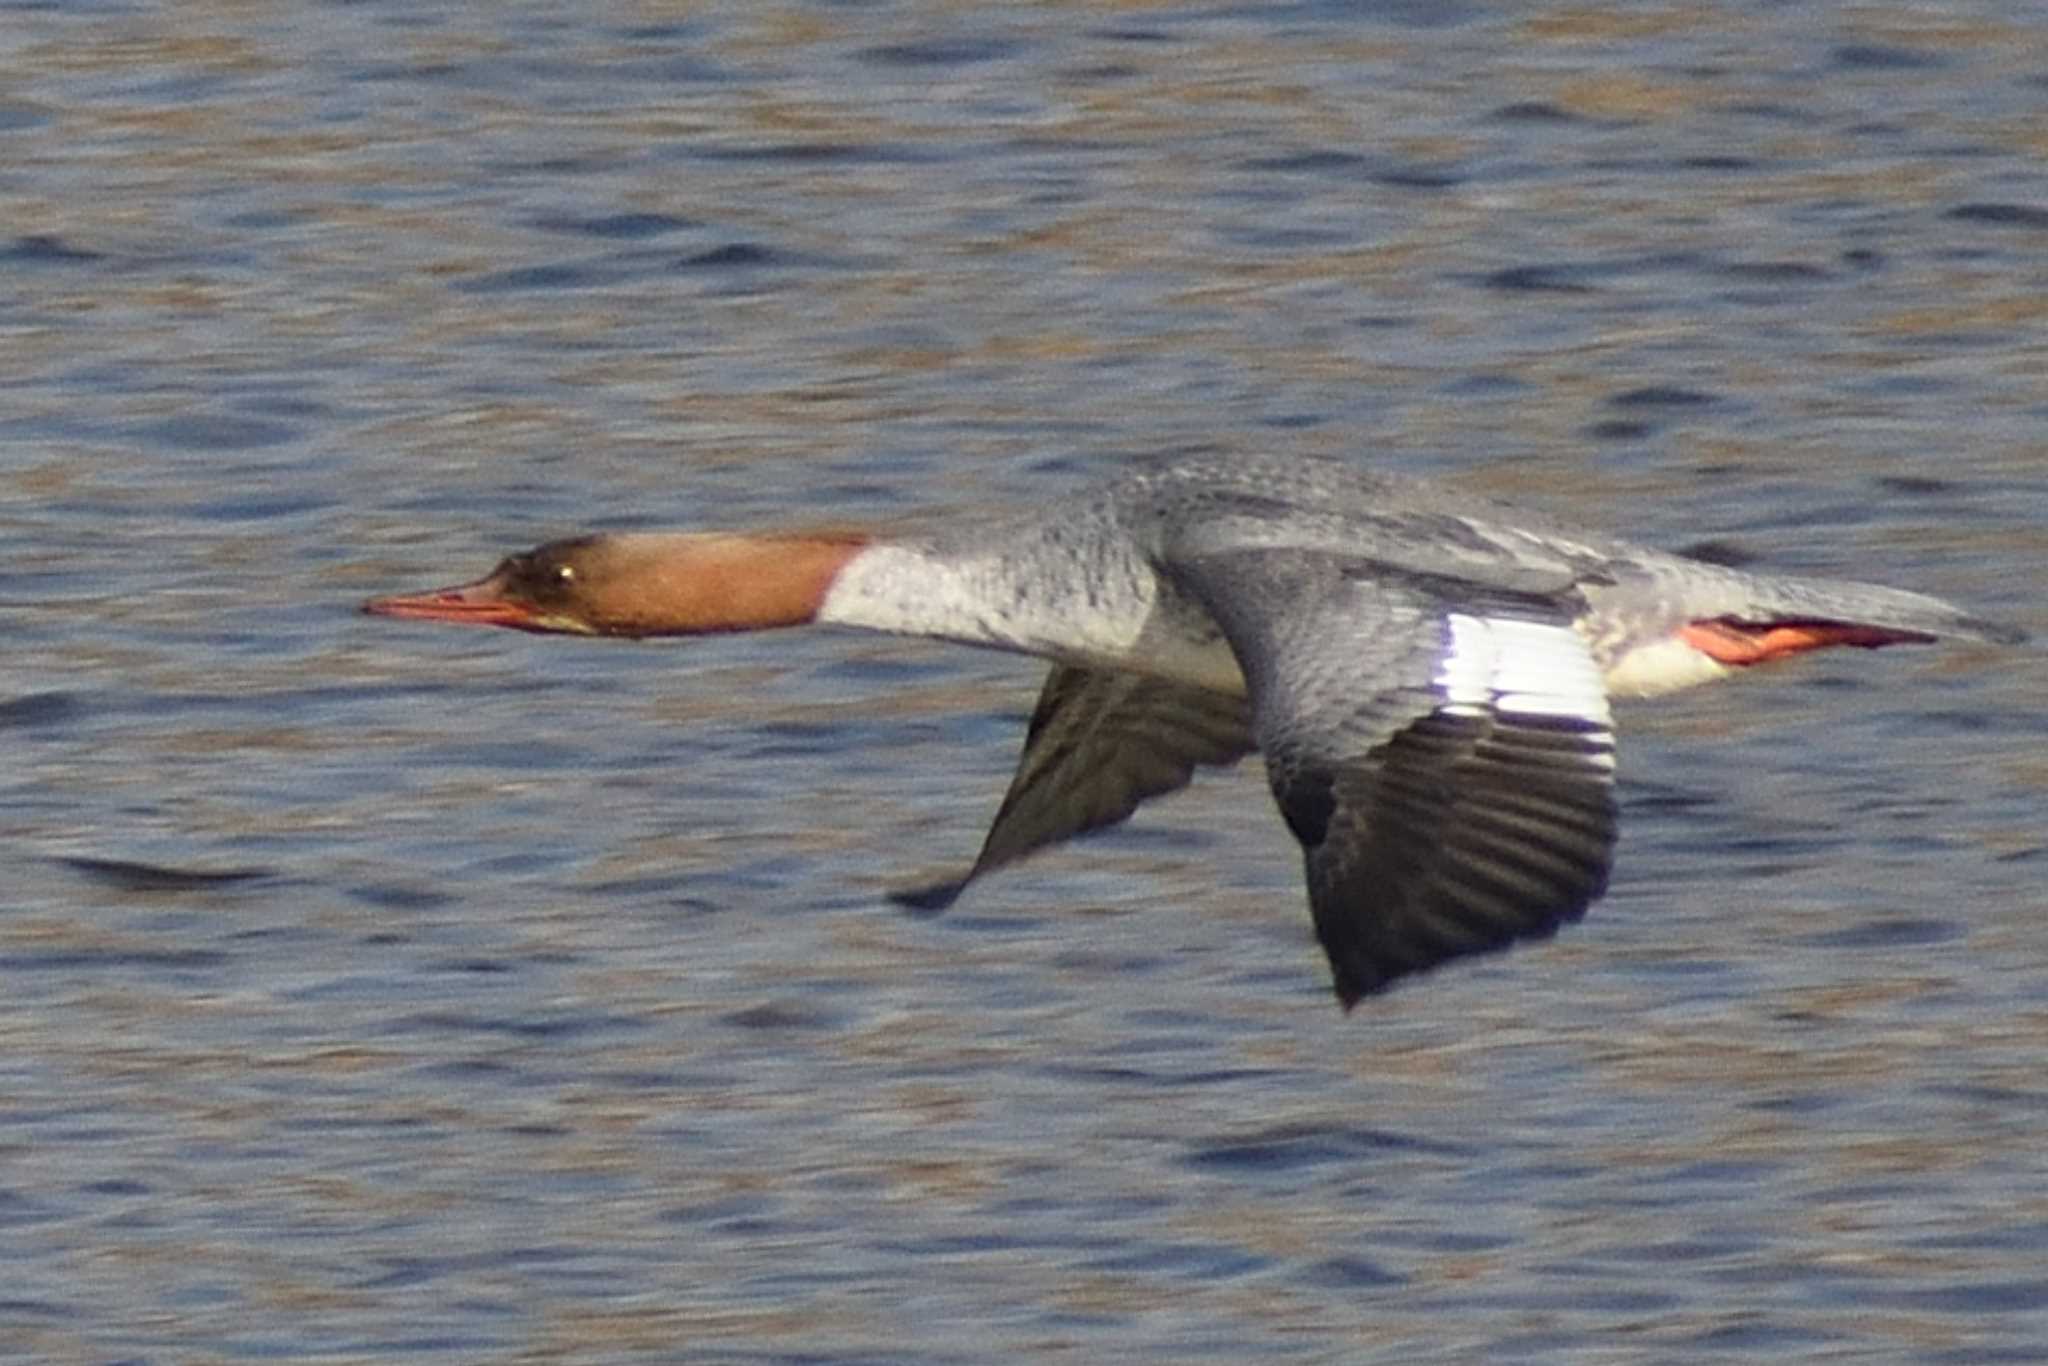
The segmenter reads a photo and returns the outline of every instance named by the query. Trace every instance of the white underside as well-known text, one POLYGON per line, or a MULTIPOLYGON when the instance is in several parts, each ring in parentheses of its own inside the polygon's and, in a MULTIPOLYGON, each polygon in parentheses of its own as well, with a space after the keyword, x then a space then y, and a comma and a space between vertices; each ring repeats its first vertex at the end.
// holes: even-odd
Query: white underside
POLYGON ((1605 672, 1605 687, 1610 696, 1641 698, 1657 696, 1729 677, 1734 670, 1676 637, 1635 647, 1618 656, 1605 672))

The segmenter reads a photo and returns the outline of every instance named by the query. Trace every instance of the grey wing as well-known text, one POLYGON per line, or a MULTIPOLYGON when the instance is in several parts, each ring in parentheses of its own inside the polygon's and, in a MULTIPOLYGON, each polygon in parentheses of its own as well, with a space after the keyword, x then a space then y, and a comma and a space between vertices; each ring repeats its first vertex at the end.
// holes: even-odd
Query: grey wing
POLYGON ((1125 820, 1142 801, 1186 786, 1196 765, 1229 765, 1253 749, 1248 702, 1241 698, 1200 690, 1143 675, 1061 665, 1051 669, 1032 716, 1018 767, 975 863, 961 877, 891 894, 893 901, 932 912, 948 906, 974 878, 1045 847, 1125 820))
POLYGON ((1215 615, 1246 673, 1273 794, 1303 849, 1312 916, 1345 1008, 1407 973, 1553 931, 1579 915, 1604 890, 1616 832, 1611 724, 1600 673, 1573 626, 1570 600, 1469 584, 1453 596, 1442 579, 1407 580, 1379 565, 1324 553, 1273 550, 1223 553, 1169 566, 1171 577, 1215 615))

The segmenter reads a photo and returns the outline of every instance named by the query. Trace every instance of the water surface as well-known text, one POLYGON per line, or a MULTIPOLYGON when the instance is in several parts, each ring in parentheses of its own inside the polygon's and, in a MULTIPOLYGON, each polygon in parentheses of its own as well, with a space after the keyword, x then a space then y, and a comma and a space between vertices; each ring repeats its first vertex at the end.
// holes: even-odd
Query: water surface
POLYGON ((1294 852, 1253 768, 1210 778, 1121 831, 992 880, 944 918, 903 917, 881 895, 970 854, 1006 780, 1037 666, 932 644, 823 632, 645 646, 442 631, 354 615, 364 595, 470 576, 506 551, 568 530, 896 516, 1048 495, 1136 453, 1198 447, 1327 453, 1460 481, 1655 542, 1940 592, 2039 632, 2048 535, 2048 27, 2013 6, 1537 5, 500 7, 14 6, 0 56, 0 520, 14 553, 0 601, 0 851, 0 1353, 41 1361, 663 1359, 668 1361, 2034 1359, 2048 1334, 2048 937, 2043 930, 2048 728, 2031 651, 1850 652, 1622 715, 1626 829, 1612 895, 1559 941, 1449 970, 1339 1015, 1304 913, 1294 852))

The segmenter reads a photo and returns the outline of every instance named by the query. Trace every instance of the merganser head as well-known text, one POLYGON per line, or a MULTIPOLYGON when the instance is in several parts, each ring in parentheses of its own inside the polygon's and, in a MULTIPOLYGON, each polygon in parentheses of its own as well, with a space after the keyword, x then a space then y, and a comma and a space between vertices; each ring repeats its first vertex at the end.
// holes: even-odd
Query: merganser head
POLYGON ((488 576, 470 583, 421 593, 377 598, 363 604, 370 614, 543 632, 634 637, 761 629, 809 622, 838 570, 867 542, 864 536, 843 531, 786 534, 648 533, 602 534, 555 541, 503 560, 488 576))

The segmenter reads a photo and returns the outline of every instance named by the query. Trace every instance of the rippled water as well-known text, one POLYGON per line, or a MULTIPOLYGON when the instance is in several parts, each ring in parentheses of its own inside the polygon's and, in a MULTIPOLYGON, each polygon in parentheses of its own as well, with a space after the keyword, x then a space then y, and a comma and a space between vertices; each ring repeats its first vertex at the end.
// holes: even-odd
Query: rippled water
POLYGON ((2047 1336, 2048 718, 2033 649, 1849 653, 1622 715, 1627 828, 1612 895, 1557 942, 1453 968, 1340 1017, 1304 915, 1294 851, 1253 769, 1209 779, 1123 830, 990 881, 947 917, 905 918, 879 894, 970 853, 1006 779, 1036 667, 926 643, 817 632, 646 647, 432 630, 353 614, 365 594, 446 581, 566 529, 881 516, 1045 494, 1134 453, 1194 445, 1333 452, 1536 500, 1642 539, 1918 587, 2048 631, 2048 23, 2004 5, 1489 6, 1390 2, 1258 6, 9 6, 0 33, 0 520, 10 544, 0 677, 0 1353, 19 1360, 1239 1360, 2036 1359, 2047 1336))

